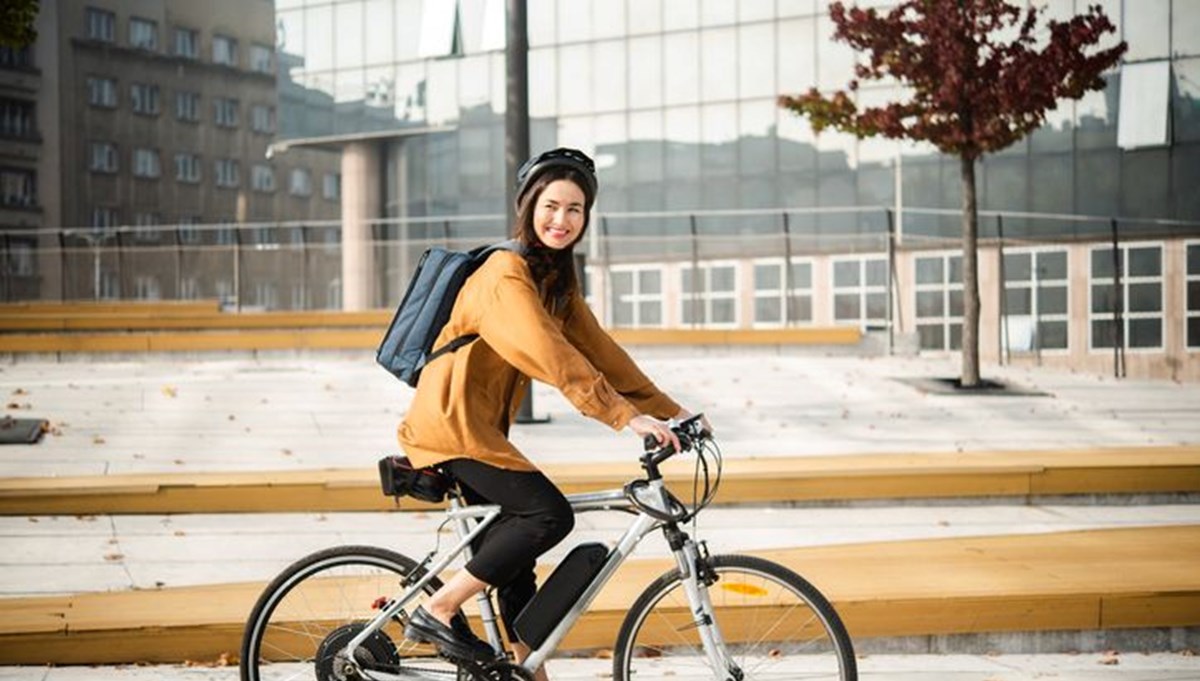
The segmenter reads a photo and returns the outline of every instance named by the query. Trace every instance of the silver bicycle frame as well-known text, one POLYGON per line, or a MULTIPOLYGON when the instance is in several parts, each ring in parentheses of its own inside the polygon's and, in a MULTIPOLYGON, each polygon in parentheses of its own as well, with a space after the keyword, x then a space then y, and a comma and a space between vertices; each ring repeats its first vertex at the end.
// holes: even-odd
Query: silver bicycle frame
MULTIPOLYGON (((525 659, 521 666, 534 672, 548 659, 619 567, 633 552, 643 537, 658 527, 662 521, 636 507, 622 488, 598 492, 575 494, 566 497, 575 512, 614 510, 636 512, 636 517, 611 550, 600 571, 542 644, 525 659)), ((383 608, 346 646, 346 660, 358 668, 354 653, 357 647, 399 613, 403 607, 419 595, 422 589, 456 557, 466 551, 469 558, 471 541, 499 516, 499 505, 462 506, 453 498, 446 515, 454 521, 460 540, 456 546, 427 569, 426 574, 383 608), (468 525, 470 519, 478 520, 473 528, 468 525)), ((711 602, 696 573, 698 554, 695 543, 689 538, 675 555, 692 612, 709 623, 698 627, 706 654, 718 680, 725 677, 719 671, 733 668, 713 615, 711 602)), ((637 494, 639 503, 661 512, 671 513, 669 498, 661 479, 647 482, 637 494)), ((500 630, 489 599, 484 592, 478 598, 484 625, 493 648, 500 650, 500 630)), ((372 678, 402 678, 373 671, 372 678)))

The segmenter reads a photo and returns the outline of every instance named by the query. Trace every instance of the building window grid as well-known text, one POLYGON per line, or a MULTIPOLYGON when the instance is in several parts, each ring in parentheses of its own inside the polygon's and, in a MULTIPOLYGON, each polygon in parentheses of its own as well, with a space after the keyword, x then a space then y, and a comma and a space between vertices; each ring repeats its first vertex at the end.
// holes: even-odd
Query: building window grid
POLYGON ((1185 255, 1185 330, 1185 347, 1191 350, 1200 349, 1200 241, 1185 241, 1184 245, 1185 255))
POLYGON ((114 108, 118 107, 116 82, 115 79, 102 77, 87 77, 88 97, 88 101, 90 105, 98 107, 109 108, 114 108))
POLYGON ((324 199, 332 201, 336 201, 340 199, 341 183, 341 178, 340 174, 334 173, 326 173, 323 177, 323 189, 322 194, 324 199))
POLYGON ((963 318, 963 290, 961 274, 961 255, 945 253, 935 255, 925 254, 914 259, 915 278, 914 285, 914 309, 920 349, 925 350, 960 350, 963 318))
POLYGON ((740 307, 738 298, 740 266, 736 261, 710 261, 699 263, 701 273, 699 290, 695 290, 696 278, 691 264, 684 264, 680 270, 680 321, 685 326, 695 325, 713 328, 736 328, 740 319, 740 307))
POLYGON ((250 67, 254 72, 269 74, 273 73, 273 66, 272 61, 273 53, 273 49, 263 45, 255 44, 251 44, 250 49, 250 67))
MULTIPOLYGON (((1134 352, 1161 351, 1164 347, 1165 338, 1164 329, 1165 322, 1163 300, 1164 289, 1163 260, 1164 249, 1161 243, 1141 242, 1119 245, 1122 283, 1120 295, 1123 342, 1126 349, 1134 352), (1130 274, 1130 255, 1132 251, 1156 252, 1158 261, 1158 274, 1130 274), (1157 309, 1132 311, 1130 307, 1131 289, 1136 286, 1144 290, 1147 285, 1157 287, 1157 309), (1143 344, 1133 337, 1132 329, 1134 325, 1145 326, 1145 320, 1158 321, 1156 332, 1158 340, 1156 344, 1143 344)), ((1112 261, 1112 245, 1094 246, 1090 249, 1088 317, 1089 350, 1098 351, 1112 351, 1114 339, 1110 331, 1115 319, 1115 311, 1095 309, 1103 302, 1101 296, 1109 297, 1114 284, 1114 277, 1110 274, 1106 276, 1096 276, 1097 254, 1104 253, 1100 257, 1107 267, 1112 261)))
POLYGON ((89 6, 86 10, 87 28, 87 38, 108 43, 115 43, 115 13, 89 6))
POLYGON ((664 301, 663 288, 664 276, 663 267, 656 265, 632 265, 630 266, 615 266, 609 269, 611 306, 610 315, 610 325, 618 327, 635 328, 660 328, 664 326, 664 301))
POLYGON ((887 323, 887 287, 888 269, 886 256, 834 257, 831 262, 831 298, 834 323, 852 322, 864 327, 885 327, 887 323), (848 280, 839 281, 839 272, 847 273, 848 280))
POLYGON ((791 272, 790 283, 785 275, 783 258, 754 259, 754 297, 755 301, 753 326, 758 327, 781 327, 786 325, 810 324, 813 319, 812 312, 813 290, 812 284, 813 260, 809 258, 792 258, 790 262, 791 272), (786 323, 784 318, 785 304, 787 315, 786 323))
POLYGON ((132 48, 155 51, 158 49, 158 36, 157 23, 153 21, 136 17, 131 17, 129 25, 129 43, 132 48))
MULTIPOLYGON (((1032 350, 1040 352, 1064 352, 1068 349, 1070 320, 1069 255, 1065 249, 1049 247, 1045 248, 1029 248, 1005 249, 1004 256, 1009 258, 1027 255, 1030 259, 1029 275, 1018 279, 1014 268, 1006 264, 1004 271, 1005 319, 1001 320, 1002 325, 1011 322, 1012 318, 1027 316, 1033 320, 1032 350), (1047 311, 1045 300, 1048 294, 1053 294, 1065 301, 1064 309, 1060 312, 1047 311), (1051 256, 1060 257, 1064 264, 1060 277, 1049 271, 1043 261, 1051 256), (1014 299, 1024 298, 1029 301, 1029 312, 1015 312, 1014 299), (1061 333, 1053 334, 1048 333, 1049 326, 1058 326, 1062 329, 1061 333)), ((1006 344, 1013 343, 1012 328, 1001 326, 1001 332, 1011 334, 1002 341, 1006 344)))
POLYGON ((160 89, 158 85, 141 83, 132 83, 130 88, 131 106, 133 112, 138 114, 156 116, 160 113, 160 89))

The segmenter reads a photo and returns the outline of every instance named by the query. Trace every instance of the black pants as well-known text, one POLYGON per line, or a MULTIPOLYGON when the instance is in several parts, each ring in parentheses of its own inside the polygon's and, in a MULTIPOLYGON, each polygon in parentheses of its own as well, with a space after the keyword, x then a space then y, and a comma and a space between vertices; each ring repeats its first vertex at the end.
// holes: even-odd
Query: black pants
POLYGON ((458 481, 465 500, 470 504, 499 504, 502 513, 472 544, 474 555, 465 567, 471 575, 496 588, 501 616, 510 640, 518 640, 511 623, 536 593, 535 559, 560 542, 574 527, 574 513, 561 491, 540 472, 509 471, 470 459, 454 459, 441 466, 458 481))

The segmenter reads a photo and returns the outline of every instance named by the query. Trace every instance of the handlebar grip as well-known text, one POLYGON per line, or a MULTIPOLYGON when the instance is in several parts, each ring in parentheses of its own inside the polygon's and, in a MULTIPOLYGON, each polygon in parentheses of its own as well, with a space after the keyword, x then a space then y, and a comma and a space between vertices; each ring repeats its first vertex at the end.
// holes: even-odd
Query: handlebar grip
POLYGON ((654 449, 658 445, 658 441, 656 437, 652 435, 648 435, 644 437, 643 442, 644 451, 650 451, 654 449))

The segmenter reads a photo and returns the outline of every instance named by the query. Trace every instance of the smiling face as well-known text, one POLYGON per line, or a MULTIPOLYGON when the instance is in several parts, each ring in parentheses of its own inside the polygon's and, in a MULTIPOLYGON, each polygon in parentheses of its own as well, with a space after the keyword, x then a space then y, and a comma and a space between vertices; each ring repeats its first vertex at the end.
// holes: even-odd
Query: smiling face
POLYGON ((550 182, 538 196, 533 216, 533 224, 534 230, 542 244, 551 249, 560 250, 570 247, 581 235, 585 226, 585 194, 579 186, 570 180, 562 179, 550 182))

